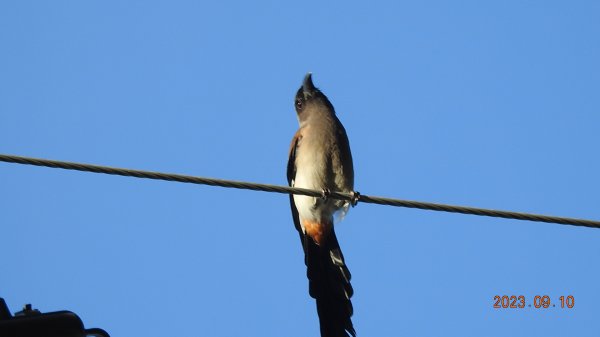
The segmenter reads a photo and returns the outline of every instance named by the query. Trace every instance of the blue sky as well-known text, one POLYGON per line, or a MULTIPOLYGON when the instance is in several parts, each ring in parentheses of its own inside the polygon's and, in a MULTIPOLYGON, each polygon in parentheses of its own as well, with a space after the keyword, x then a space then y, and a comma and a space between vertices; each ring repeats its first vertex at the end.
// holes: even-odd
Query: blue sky
MULTIPOLYGON (((292 99, 306 71, 313 71, 315 83, 329 96, 349 134, 355 163, 356 189, 363 194, 584 218, 599 219, 600 67, 600 4, 592 1, 412 2, 220 2, 215 4, 192 1, 22 1, 0 3, 0 153, 284 185, 288 145, 297 127, 292 99)), ((308 295, 302 252, 284 195, 154 181, 0 163, 0 201, 2 212, 0 232, 0 294, 14 311, 27 302, 44 311, 71 310, 79 314, 87 326, 104 328, 113 336, 318 336, 318 323, 314 302, 308 295)), ((359 336, 598 336, 600 230, 359 204, 336 229, 354 280, 354 323, 359 336), (529 304, 535 295, 548 295, 557 305, 559 296, 574 295, 574 309, 493 309, 494 295, 525 295, 529 304)))

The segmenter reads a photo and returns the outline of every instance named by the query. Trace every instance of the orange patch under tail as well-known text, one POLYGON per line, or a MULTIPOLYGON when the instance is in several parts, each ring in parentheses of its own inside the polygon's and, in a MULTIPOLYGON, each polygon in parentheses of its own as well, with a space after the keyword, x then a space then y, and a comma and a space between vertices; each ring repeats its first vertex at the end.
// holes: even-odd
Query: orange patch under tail
POLYGON ((331 222, 321 223, 305 220, 303 220, 302 223, 304 227, 306 234, 314 240, 317 245, 321 246, 322 243, 325 242, 331 231, 332 226, 331 222))

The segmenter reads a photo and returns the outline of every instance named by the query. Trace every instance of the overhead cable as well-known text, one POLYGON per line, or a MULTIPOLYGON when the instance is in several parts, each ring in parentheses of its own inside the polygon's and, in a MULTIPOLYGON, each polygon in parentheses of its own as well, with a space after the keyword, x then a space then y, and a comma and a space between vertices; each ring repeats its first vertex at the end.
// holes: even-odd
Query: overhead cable
POLYGON ((419 209, 493 217, 561 224, 594 228, 600 228, 600 221, 562 217, 507 211, 461 206, 380 197, 364 195, 357 192, 347 193, 332 191, 322 191, 300 188, 276 185, 245 182, 194 176, 110 167, 88 164, 52 160, 0 154, 0 161, 21 164, 90 172, 150 179, 172 181, 195 184, 278 193, 303 195, 315 197, 330 198, 348 201, 354 205, 358 202, 419 209))

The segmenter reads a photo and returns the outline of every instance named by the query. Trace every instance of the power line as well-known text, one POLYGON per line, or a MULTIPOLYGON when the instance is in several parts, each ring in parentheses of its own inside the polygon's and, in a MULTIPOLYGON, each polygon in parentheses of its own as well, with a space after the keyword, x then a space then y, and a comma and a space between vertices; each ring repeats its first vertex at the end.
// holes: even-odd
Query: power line
POLYGON ((90 172, 150 179, 172 181, 204 185, 288 194, 295 194, 316 197, 324 197, 348 201, 354 204, 359 202, 418 209, 456 213, 541 222, 562 224, 595 228, 600 228, 600 221, 542 215, 471 207, 450 205, 416 201, 395 199, 364 195, 357 192, 349 193, 322 191, 284 186, 244 182, 184 175, 110 167, 87 164, 42 159, 0 154, 0 161, 21 164, 90 172))

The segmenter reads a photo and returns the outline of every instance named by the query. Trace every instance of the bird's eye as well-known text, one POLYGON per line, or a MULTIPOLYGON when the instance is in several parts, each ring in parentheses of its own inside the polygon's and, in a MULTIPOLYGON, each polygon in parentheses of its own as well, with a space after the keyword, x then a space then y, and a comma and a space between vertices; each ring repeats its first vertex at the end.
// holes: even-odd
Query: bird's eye
POLYGON ((301 99, 297 99, 295 102, 295 105, 298 110, 302 109, 303 103, 301 99))

